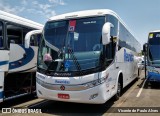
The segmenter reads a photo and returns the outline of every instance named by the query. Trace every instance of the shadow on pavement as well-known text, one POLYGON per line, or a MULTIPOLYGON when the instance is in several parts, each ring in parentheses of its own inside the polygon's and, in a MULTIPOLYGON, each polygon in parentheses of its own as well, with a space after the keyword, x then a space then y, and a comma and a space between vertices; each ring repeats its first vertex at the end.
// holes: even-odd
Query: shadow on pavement
POLYGON ((73 115, 78 114, 83 115, 81 114, 90 115, 101 115, 107 112, 107 110, 111 108, 111 107, 114 103, 115 102, 114 98, 112 98, 104 104, 101 105, 97 104, 89 104, 73 103, 66 102, 54 101, 49 101, 42 104, 40 104, 36 106, 30 106, 27 108, 36 109, 34 108, 39 109, 41 109, 43 113, 58 115, 65 115, 63 114, 67 115, 68 114, 73 115))
POLYGON ((36 97, 31 95, 27 95, 22 97, 21 97, 9 100, 5 101, 1 103, 0 104, 0 109, 5 108, 13 107, 13 106, 21 104, 25 102, 27 102, 31 100, 38 98, 36 97))
MULTIPOLYGON (((68 115, 66 114, 71 115, 103 115, 105 113, 113 112, 111 111, 114 110, 114 107, 111 106, 113 106, 115 101, 116 101, 114 97, 113 97, 104 104, 101 105, 97 104, 88 104, 74 103, 64 102, 56 101, 52 101, 50 100, 44 103, 34 106, 34 104, 33 104, 27 108, 35 109, 35 108, 37 109, 41 109, 43 113, 49 114, 60 115, 68 115)), ((137 80, 138 79, 136 79, 126 87, 123 90, 122 96, 137 80)))

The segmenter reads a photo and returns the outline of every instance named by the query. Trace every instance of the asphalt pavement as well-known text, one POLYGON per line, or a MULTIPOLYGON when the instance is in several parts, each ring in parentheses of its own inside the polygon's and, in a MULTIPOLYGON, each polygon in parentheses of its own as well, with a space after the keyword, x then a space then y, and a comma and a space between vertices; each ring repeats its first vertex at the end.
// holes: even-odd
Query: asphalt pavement
MULTIPOLYGON (((28 96, 8 101, 4 102, 5 103, 0 104, 0 109, 2 112, 2 108, 23 109, 37 109, 39 114, 34 113, 32 112, 37 112, 35 111, 28 111, 32 113, 26 113, 22 115, 28 116, 43 115, 49 116, 52 115, 90 115, 88 116, 93 115, 99 116, 103 115, 112 116, 133 116, 155 116, 153 115, 158 116, 160 115, 160 84, 158 83, 154 83, 156 84, 152 85, 146 81, 147 80, 144 78, 144 74, 143 70, 140 76, 140 77, 126 87, 123 91, 123 93, 119 100, 116 101, 114 98, 112 98, 104 104, 102 105, 85 104, 73 103, 62 102, 47 100, 39 99, 35 97, 28 96), (44 112, 41 115, 40 112, 44 112)), ((22 113, 1 113, 0 115, 7 116, 16 116, 21 114, 22 113)), ((17 111, 18 112, 16 109, 15 112, 17 111)))

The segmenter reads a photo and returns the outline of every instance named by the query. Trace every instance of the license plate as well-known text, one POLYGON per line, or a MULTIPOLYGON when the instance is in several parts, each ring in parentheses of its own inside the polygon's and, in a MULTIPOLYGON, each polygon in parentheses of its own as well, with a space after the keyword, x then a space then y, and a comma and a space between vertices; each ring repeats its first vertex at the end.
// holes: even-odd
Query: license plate
POLYGON ((70 98, 69 94, 58 94, 58 98, 63 99, 70 99, 70 98))

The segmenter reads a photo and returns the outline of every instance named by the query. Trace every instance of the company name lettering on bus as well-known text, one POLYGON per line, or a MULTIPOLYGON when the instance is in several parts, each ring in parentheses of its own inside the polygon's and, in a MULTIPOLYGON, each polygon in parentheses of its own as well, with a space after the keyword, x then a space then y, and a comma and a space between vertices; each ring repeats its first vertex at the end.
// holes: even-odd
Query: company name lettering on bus
POLYGON ((45 79, 45 76, 38 74, 37 75, 38 78, 45 79))
POLYGON ((97 23, 95 22, 97 21, 90 21, 86 22, 82 22, 85 24, 97 23))
POLYGON ((128 53, 127 54, 126 49, 124 49, 124 61, 129 62, 133 62, 134 60, 134 55, 130 53, 128 53))
POLYGON ((70 84, 70 82, 66 80, 55 80, 55 83, 62 84, 70 84))
POLYGON ((67 76, 71 76, 71 73, 54 73, 54 76, 64 76, 62 77, 67 76))

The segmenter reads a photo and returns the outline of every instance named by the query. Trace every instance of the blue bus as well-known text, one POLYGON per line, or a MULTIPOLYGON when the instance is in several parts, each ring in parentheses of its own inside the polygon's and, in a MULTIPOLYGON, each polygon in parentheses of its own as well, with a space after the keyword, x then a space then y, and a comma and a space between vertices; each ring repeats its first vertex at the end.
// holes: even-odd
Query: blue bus
POLYGON ((145 54, 146 58, 145 56, 147 62, 145 63, 147 64, 146 69, 146 75, 147 75, 146 77, 148 81, 152 84, 154 82, 160 82, 160 50, 159 52, 160 46, 160 30, 156 30, 158 31, 153 31, 149 32, 148 41, 144 46, 144 48, 143 48, 146 55, 145 54))

